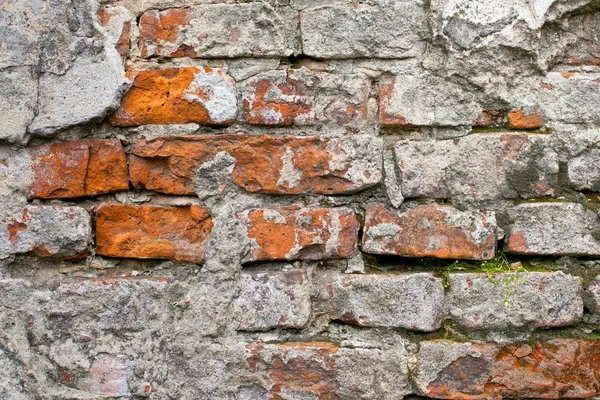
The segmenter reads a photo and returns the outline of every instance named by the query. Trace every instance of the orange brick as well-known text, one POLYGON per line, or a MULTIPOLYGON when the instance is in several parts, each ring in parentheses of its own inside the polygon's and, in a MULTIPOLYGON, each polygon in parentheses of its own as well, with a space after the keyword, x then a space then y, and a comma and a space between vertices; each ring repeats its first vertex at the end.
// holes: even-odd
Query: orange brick
POLYGON ((144 258, 166 258, 201 263, 204 258, 208 237, 212 228, 212 220, 207 210, 197 205, 185 207, 140 206, 104 204, 97 209, 96 234, 97 254, 113 257, 144 258))
POLYGON ((358 225, 355 214, 349 209, 307 209, 295 206, 265 209, 252 209, 238 214, 252 243, 250 255, 246 261, 271 260, 292 260, 296 259, 313 260, 340 258, 348 258, 356 251, 358 235, 358 225))
POLYGON ((481 213, 459 211, 453 207, 440 205, 424 205, 401 213, 386 210, 382 204, 374 203, 367 206, 365 226, 362 247, 365 252, 376 254, 388 254, 412 257, 431 257, 456 259, 476 259, 481 260, 492 259, 494 255, 496 242, 495 235, 495 222, 481 213))
POLYGON ((222 70, 205 67, 186 67, 160 70, 151 70, 128 72, 127 76, 134 80, 131 88, 122 99, 121 105, 109 120, 114 126, 132 126, 150 124, 174 124, 197 123, 202 125, 219 126, 231 125, 235 121, 237 114, 237 92, 234 80, 222 70))
POLYGON ((84 140, 59 143, 55 143, 30 150, 31 163, 33 174, 33 182, 29 188, 29 195, 34 198, 71 198, 96 195, 129 189, 128 169, 125 153, 119 140, 88 139, 84 140))
POLYGON ((263 73, 249 79, 243 83, 243 93, 244 115, 247 122, 254 125, 299 126, 315 125, 321 123, 331 123, 337 125, 354 125, 359 126, 367 121, 368 113, 368 98, 370 86, 368 79, 360 74, 334 74, 310 71, 306 69, 283 71, 271 71, 263 73))
POLYGON ((382 145, 379 138, 364 136, 333 139, 314 137, 284 137, 256 136, 237 134, 223 134, 149 139, 134 142, 130 159, 131 180, 135 188, 153 190, 171 194, 194 194, 193 182, 199 167, 219 152, 228 151, 236 160, 232 176, 233 181, 248 192, 279 194, 294 194, 310 192, 328 194, 352 193, 376 185, 382 178, 381 152, 382 145))
POLYGON ((525 130, 538 129, 545 125, 545 120, 543 115, 541 111, 538 107, 528 107, 530 108, 516 109, 512 110, 508 115, 508 129, 521 129, 525 130))

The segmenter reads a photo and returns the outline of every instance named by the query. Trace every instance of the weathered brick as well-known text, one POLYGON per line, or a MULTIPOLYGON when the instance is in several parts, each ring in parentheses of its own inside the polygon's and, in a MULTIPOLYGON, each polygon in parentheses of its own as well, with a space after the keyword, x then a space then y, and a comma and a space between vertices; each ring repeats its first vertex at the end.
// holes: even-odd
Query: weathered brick
POLYGON ((600 73, 570 73, 548 72, 543 78, 535 77, 519 80, 511 89, 506 99, 515 107, 524 109, 529 108, 537 109, 537 113, 544 118, 547 123, 596 124, 600 122, 600 115, 597 111, 597 105, 600 101, 600 73))
POLYGON ((463 86, 435 76, 387 76, 382 79, 380 85, 380 121, 383 126, 409 127, 414 126, 470 126, 475 124, 483 110, 477 102, 474 94, 463 86))
POLYGON ((338 399, 401 398, 408 392, 407 385, 408 377, 407 359, 404 349, 397 348, 391 349, 363 348, 340 348, 330 343, 322 342, 297 343, 292 342, 281 344, 252 343, 247 345, 247 361, 251 371, 264 374, 270 382, 270 398, 279 399, 338 399))
POLYGON ((135 187, 172 194, 193 194, 196 174, 199 167, 220 152, 227 152, 236 159, 231 178, 235 183, 250 192, 278 194, 294 194, 310 192, 328 194, 353 193, 375 185, 382 180, 382 142, 380 138, 365 135, 336 139, 313 137, 285 137, 255 136, 239 134, 224 134, 150 139, 134 141, 130 162, 131 181, 135 187))
POLYGON ((539 341, 526 344, 507 345, 503 346, 490 343, 462 343, 445 340, 425 341, 420 343, 420 348, 417 356, 418 362, 415 378, 415 383, 421 394, 431 398, 450 399, 553 398, 575 398, 590 397, 600 393, 600 383, 597 376, 597 369, 600 364, 600 341, 584 341, 569 339, 539 341))
POLYGON ((125 396, 129 395, 129 391, 127 379, 132 372, 131 362, 122 357, 116 357, 105 353, 101 353, 96 356, 90 368, 91 385, 90 392, 107 396, 125 396))
POLYGON ((512 110, 508 115, 508 129, 538 129, 544 126, 545 122, 544 116, 541 112, 538 107, 524 107, 526 108, 512 110))
POLYGON ((568 177, 572 187, 577 190, 585 190, 589 191, 600 192, 600 149, 596 148, 591 148, 569 159, 568 164, 568 177))
POLYGON ((310 285, 305 271, 298 269, 269 273, 242 273, 240 281, 241 291, 234 303, 234 319, 238 322, 237 329, 251 331, 267 330, 277 328, 301 328, 308 322, 311 312, 310 285))
POLYGON ((279 56, 286 57, 298 53, 298 13, 290 8, 282 7, 275 9, 266 3, 257 2, 246 4, 221 4, 192 6, 185 8, 174 8, 163 10, 151 10, 142 14, 139 23, 140 33, 138 43, 143 57, 161 56, 166 57, 198 57, 203 58, 279 56))
POLYGON ((558 156, 551 146, 550 138, 546 135, 519 133, 488 133, 470 135, 453 140, 401 141, 396 144, 395 150, 402 193, 405 197, 419 197, 450 198, 459 202, 481 202, 520 197, 528 198, 553 194, 558 181, 558 156))
POLYGON ((71 333, 87 334, 99 331, 122 332, 136 332, 161 330, 160 323, 171 317, 167 311, 169 282, 169 278, 151 277, 123 277, 119 276, 90 279, 82 279, 62 281, 52 293, 52 305, 49 309, 48 313, 58 310, 67 310, 68 316, 64 329, 71 329, 71 333))
POLYGON ((600 228, 600 222, 596 214, 577 203, 542 203, 527 203, 521 204, 508 210, 510 220, 509 235, 506 247, 507 252, 522 254, 545 255, 583 255, 596 256, 600 255, 600 243, 596 238, 596 234, 600 228))
POLYGON ((103 204, 96 210, 96 252, 101 255, 115 257, 142 258, 166 258, 201 263, 204 259, 208 237, 212 228, 212 220, 206 209, 196 205, 185 207, 139 206, 103 204))
POLYGON ((423 5, 409 0, 399 0, 385 4, 332 5, 305 9, 300 15, 301 25, 303 53, 308 56, 319 58, 358 58, 365 57, 388 58, 403 58, 414 57, 424 52, 425 40, 428 35, 426 13, 423 5))
POLYGON ((29 195, 33 198, 70 198, 88 196, 125 190, 129 189, 128 167, 125 152, 119 140, 88 139, 84 140, 50 144, 28 150, 33 176, 33 181, 29 188, 29 195))
POLYGON ((591 299, 590 306, 591 312, 598 314, 600 314, 600 275, 596 277, 594 282, 588 286, 588 291, 590 295, 591 299))
POLYGON ((42 257, 63 258, 77 258, 87 251, 87 247, 91 240, 91 217, 85 209, 77 207, 41 206, 27 206, 15 215, 0 217, 0 259, 13 254, 22 254, 31 253, 42 257))
POLYGON ((531 330, 542 327, 557 327, 573 325, 579 321, 583 314, 583 304, 581 296, 581 278, 562 273, 524 272, 495 274, 471 273, 450 274, 448 280, 450 289, 446 300, 449 316, 454 322, 468 329, 492 330, 521 329, 531 330))
POLYGON ((403 212, 389 211, 380 202, 367 205, 365 221, 365 228, 362 241, 362 250, 368 253, 377 254, 387 254, 414 257, 431 257, 457 259, 469 259, 484 260, 493 258, 495 253, 496 239, 496 224, 495 217, 478 212, 460 211, 451 206, 437 205, 426 205, 410 208, 403 212))
POLYGON ((131 32, 131 26, 134 15, 123 6, 103 6, 98 13, 98 19, 100 23, 107 31, 109 41, 113 44, 120 55, 125 57, 128 56, 130 50, 131 32))
POLYGON ((348 258, 356 251, 358 236, 358 222, 353 211, 346 208, 303 208, 299 206, 290 206, 277 208, 253 209, 238 213, 238 217, 242 224, 251 243, 250 253, 244 261, 275 260, 315 260, 341 258, 348 258))
POLYGON ((304 69, 284 71, 280 70, 261 73, 244 82, 242 91, 243 97, 245 118, 250 124, 261 125, 296 125, 300 126, 320 124, 352 125, 359 126, 365 123, 368 115, 368 100, 370 84, 366 76, 358 74, 332 74, 320 72, 314 72, 304 69))
POLYGON ((237 92, 234 80, 222 70, 205 67, 186 67, 160 70, 149 70, 128 72, 127 76, 133 79, 133 85, 123 98, 120 106, 110 118, 110 122, 116 126, 132 126, 150 124, 174 124, 197 123, 203 125, 219 126, 230 125, 234 122, 237 116, 237 92))
POLYGON ((435 331, 441 327, 443 316, 444 290, 441 279, 434 277, 430 274, 422 273, 399 275, 389 274, 372 274, 362 275, 342 274, 331 270, 314 277, 319 284, 319 294, 315 313, 327 315, 329 319, 361 326, 401 328, 418 331, 435 331))

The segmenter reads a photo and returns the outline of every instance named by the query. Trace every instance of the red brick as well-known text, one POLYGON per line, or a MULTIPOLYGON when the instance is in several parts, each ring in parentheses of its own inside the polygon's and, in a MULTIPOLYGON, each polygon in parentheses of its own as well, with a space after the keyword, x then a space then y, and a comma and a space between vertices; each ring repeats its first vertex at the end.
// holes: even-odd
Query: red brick
POLYGON ((29 188, 29 195, 33 198, 70 198, 88 196, 125 190, 129 190, 129 185, 127 161, 124 150, 119 140, 89 139, 85 140, 57 143, 35 148, 29 151, 33 176, 33 182, 29 188))
POLYGON ((389 211, 381 203, 373 203, 367 207, 362 247, 365 252, 376 254, 388 254, 413 257, 431 257, 457 259, 467 259, 486 260, 494 257, 496 241, 495 234, 495 220, 480 212, 462 212, 450 206, 436 205, 424 205, 401 212, 389 211))
POLYGON ((297 206, 266 209, 256 209, 248 210, 238 214, 239 219, 241 220, 251 242, 251 253, 246 261, 271 260, 292 260, 296 259, 311 260, 316 260, 338 258, 348 258, 356 251, 358 235, 358 224, 355 215, 352 210, 343 208, 337 209, 308 209, 297 206))
POLYGON ((174 124, 197 123, 202 125, 219 126, 231 125, 235 121, 237 114, 237 92, 234 80, 222 70, 205 67, 186 67, 160 70, 150 70, 127 72, 128 78, 133 79, 133 85, 123 98, 120 106, 109 120, 114 126, 132 126, 150 124, 174 124))
POLYGON ((260 74, 244 82, 243 93, 244 114, 246 121, 254 125, 272 125, 283 126, 296 125, 300 126, 313 125, 320 123, 330 123, 338 125, 360 125, 366 122, 368 115, 368 98, 370 86, 368 79, 364 75, 354 74, 332 74, 301 69, 285 71, 271 71, 260 74))
POLYGON ((333 356, 340 348, 330 343, 322 342, 292 343, 272 345, 258 343, 247 345, 248 362, 250 369, 255 372, 264 372, 273 383, 270 392, 273 399, 283 399, 282 393, 290 389, 302 394, 308 398, 327 399, 339 399, 335 393, 340 388, 335 379, 334 361, 333 356))
POLYGON ((189 9, 185 8, 173 8, 159 12, 153 11, 142 14, 139 21, 140 28, 139 45, 143 57, 148 57, 153 54, 174 57, 196 57, 196 53, 191 46, 181 45, 174 51, 169 51, 167 47, 171 47, 177 39, 181 29, 185 29, 188 25, 190 21, 189 9), (150 50, 148 44, 151 43, 154 50, 150 50))
POLYGON ((577 398, 590 397, 600 393, 600 384, 597 373, 600 362, 600 341, 585 341, 570 339, 559 339, 545 342, 538 341, 525 344, 513 344, 502 346, 489 343, 460 343, 443 340, 421 343, 421 349, 418 355, 419 360, 432 357, 436 360, 445 359, 444 354, 453 354, 453 360, 448 364, 432 363, 434 370, 429 370, 429 366, 421 367, 416 379, 425 395, 432 398, 451 399, 553 398, 577 398), (429 382, 421 381, 419 375, 435 378, 429 382))
POLYGON ((184 207, 138 206, 103 204, 97 209, 96 234, 97 253, 103 256, 137 258, 167 258, 198 263, 203 262, 208 238, 212 227, 212 220, 206 209, 196 205, 184 207))
POLYGON ((515 109, 511 111, 508 115, 508 129, 521 129, 525 130, 538 129, 545 125, 545 121, 542 111, 537 107, 530 107, 526 108, 520 109, 515 109))
POLYGON ((285 137, 255 136, 239 134, 226 134, 162 138, 134 141, 130 162, 131 181, 136 188, 152 190, 170 194, 194 194, 193 182, 199 167, 218 153, 225 151, 230 153, 236 160, 232 176, 233 182, 250 192, 277 194, 294 194, 310 192, 328 194, 352 193, 377 184, 381 179, 381 142, 379 138, 364 136, 335 139, 315 137, 285 137))

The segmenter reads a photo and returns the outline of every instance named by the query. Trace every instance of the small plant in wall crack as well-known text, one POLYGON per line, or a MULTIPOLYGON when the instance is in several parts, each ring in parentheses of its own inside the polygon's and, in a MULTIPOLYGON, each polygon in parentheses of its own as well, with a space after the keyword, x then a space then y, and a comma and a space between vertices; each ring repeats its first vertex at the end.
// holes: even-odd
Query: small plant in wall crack
POLYGON ((490 261, 483 261, 481 264, 482 270, 488 274, 488 279, 494 284, 504 286, 503 296, 504 294, 503 303, 506 307, 511 307, 512 303, 511 298, 518 284, 527 282, 527 278, 519 276, 519 273, 526 271, 520 262, 512 263, 509 262, 504 253, 500 252, 490 261), (500 276, 496 275, 498 274, 503 274, 500 276))
POLYGON ((501 285, 504 287, 503 292, 503 297, 502 304, 507 307, 512 307, 512 296, 518 285, 527 282, 527 278, 521 276, 518 274, 526 271, 521 262, 511 263, 503 252, 498 252, 492 260, 484 261, 478 264, 473 264, 465 262, 457 261, 447 266, 443 274, 443 284, 445 289, 449 288, 449 274, 457 271, 470 272, 483 272, 487 274, 489 281, 496 285, 501 285))

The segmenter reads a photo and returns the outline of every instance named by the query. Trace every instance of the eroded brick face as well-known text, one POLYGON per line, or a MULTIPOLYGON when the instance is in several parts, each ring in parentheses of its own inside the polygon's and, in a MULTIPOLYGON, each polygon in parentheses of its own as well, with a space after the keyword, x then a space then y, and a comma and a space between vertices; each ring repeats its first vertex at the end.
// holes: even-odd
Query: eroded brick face
POLYGON ((441 280, 428 274, 395 275, 391 274, 368 274, 364 275, 342 274, 328 271, 314 277, 319 283, 319 294, 316 306, 316 312, 321 315, 326 315, 332 320, 340 321, 348 324, 371 327, 384 327, 401 328, 417 331, 435 331, 442 325, 444 292, 441 280))
POLYGON ((349 258, 357 249, 358 231, 358 222, 353 211, 346 208, 303 208, 296 206, 286 207, 248 210, 237 214, 251 243, 251 249, 246 261, 272 260, 318 260, 322 259, 349 258))
POLYGON ((600 252, 600 242, 596 237, 596 231, 599 217, 592 211, 577 203, 548 203, 540 202, 521 204, 508 210, 510 221, 510 233, 506 247, 507 252, 522 254, 555 255, 582 255, 597 256, 600 252))
POLYGON ((594 396, 600 388, 596 372, 600 361, 599 342, 561 339, 544 342, 537 341, 528 344, 503 346, 486 343, 461 343, 446 341, 423 342, 419 354, 424 359, 434 356, 442 362, 434 371, 424 364, 418 368, 417 379, 425 378, 421 381, 423 394, 429 397, 444 399, 460 399, 464 398, 481 399, 524 398, 578 398, 594 396))
POLYGON ((29 188, 29 195, 34 198, 71 198, 88 196, 125 190, 129 189, 128 169, 126 156, 123 148, 119 140, 90 139, 86 140, 57 143, 35 148, 29 151, 33 180, 29 188))
POLYGON ((235 121, 237 114, 237 94, 233 78, 229 77, 222 70, 205 67, 186 67, 160 70, 134 71, 128 73, 128 77, 133 80, 132 86, 122 100, 121 105, 110 119, 111 123, 116 126, 131 126, 151 124, 174 124, 197 123, 203 125, 219 126, 230 125, 235 121))
POLYGON ((201 263, 204 259, 207 239, 212 228, 212 220, 207 210, 199 206, 175 207, 147 206, 134 206, 103 204, 96 211, 96 250, 98 254, 113 257, 142 258, 166 258, 201 263))
POLYGON ((426 205, 407 210, 401 213, 387 210, 382 204, 374 203, 367 206, 365 225, 362 246, 363 251, 375 254, 389 254, 413 257, 431 257, 457 259, 490 259, 494 257, 496 240, 495 233, 495 220, 493 216, 469 212, 462 212, 450 206, 436 205, 426 205))
POLYGON ((91 240, 91 221, 90 216, 84 208, 78 207, 54 206, 28 206, 12 214, 0 216, 0 259, 11 255, 20 254, 32 254, 42 257, 73 259, 81 258, 88 251, 87 247, 91 240))
POLYGON ((361 136, 338 139, 311 137, 304 138, 290 137, 253 136, 240 134, 227 134, 149 139, 134 142, 130 159, 131 181, 135 187, 171 194, 194 194, 193 182, 199 167, 220 152, 227 152, 236 160, 231 179, 248 192, 276 194, 294 194, 310 192, 329 194, 352 193, 378 184, 382 176, 381 153, 382 141, 368 136, 361 136))
POLYGON ((400 361, 403 354, 401 347, 396 349, 356 348, 341 348, 329 342, 290 342, 281 344, 249 343, 246 347, 246 358, 250 370, 264 376, 269 382, 268 396, 273 399, 304 398, 327 400, 370 398, 383 395, 392 398, 403 397, 406 392, 406 365, 400 361), (354 371, 360 371, 360 376, 354 375, 354 371))
POLYGON ((244 116, 247 122, 253 125, 287 126, 291 125, 306 126, 321 124, 351 125, 358 126, 365 124, 368 116, 368 99, 370 84, 366 77, 358 74, 348 74, 342 75, 314 72, 304 69, 286 71, 276 71, 260 74, 246 81, 243 87, 243 96, 244 116))
POLYGON ((131 372, 131 364, 128 360, 121 358, 117 358, 107 354, 99 354, 94 361, 90 369, 90 373, 92 381, 91 391, 99 395, 112 396, 125 396, 129 394, 127 380, 128 376, 131 372))
POLYGON ((297 13, 286 8, 276 9, 265 3, 251 3, 247 4, 226 4, 203 5, 162 10, 150 10, 142 14, 139 22, 140 32, 138 43, 143 57, 163 56, 168 57, 196 57, 203 58, 226 57, 289 56, 297 51, 297 34, 295 30, 298 18, 297 13))

